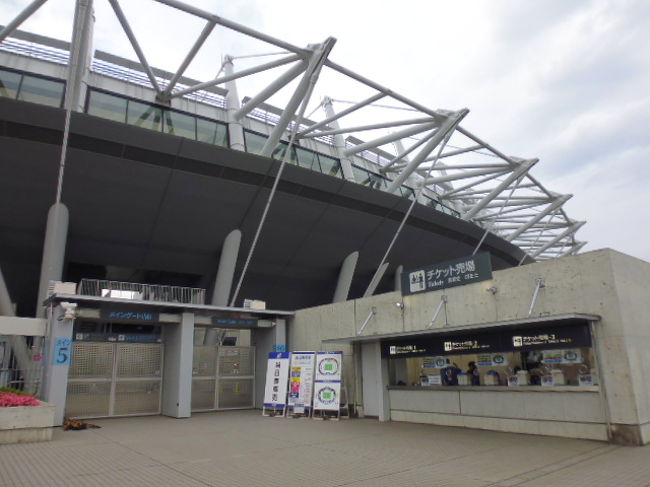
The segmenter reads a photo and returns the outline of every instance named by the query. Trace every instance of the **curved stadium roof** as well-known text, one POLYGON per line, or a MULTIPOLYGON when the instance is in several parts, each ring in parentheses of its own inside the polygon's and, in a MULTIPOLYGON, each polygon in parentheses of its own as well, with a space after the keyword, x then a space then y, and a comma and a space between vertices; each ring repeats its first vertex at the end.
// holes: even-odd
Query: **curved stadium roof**
MULTIPOLYGON (((15 29, 45 1, 34 1, 0 32, 0 56, 9 73, 22 78, 14 91, 5 88, 2 110, 6 137, 3 150, 4 198, 30 193, 31 204, 23 206, 20 217, 3 216, 0 223, 15 239, 2 242, 4 258, 3 272, 38 255, 44 216, 53 199, 65 113, 55 101, 29 94, 29 74, 67 80, 64 104, 62 89, 59 105, 71 109, 70 143, 62 196, 72 215, 67 260, 78 265, 79 272, 89 272, 89 265, 108 265, 129 269, 146 269, 199 276, 206 288, 214 273, 221 241, 231 229, 240 228, 244 235, 238 267, 242 296, 267 298, 277 307, 293 308, 328 301, 342 259, 356 249, 361 255, 351 295, 361 296, 384 262, 409 268, 488 249, 497 268, 576 253, 585 244, 574 237, 582 223, 569 218, 562 206, 571 196, 553 193, 530 173, 537 161, 507 155, 461 125, 469 110, 430 109, 328 59, 336 39, 301 48, 175 0, 150 0, 201 20, 203 29, 188 52, 176 73, 151 68, 118 0, 108 0, 133 48, 137 63, 89 48, 93 20, 81 4, 72 45, 15 29), (183 77, 188 66, 219 28, 271 45, 273 52, 250 56, 223 55, 220 72, 212 79, 198 80, 183 77), (240 100, 237 86, 258 78, 257 91, 240 100), (32 106, 20 100, 40 101, 55 107, 32 106), (283 101, 283 110, 268 104, 271 99, 283 101), (82 69, 68 69, 71 51, 74 65, 82 69)), ((391 287, 385 278, 379 289, 391 287)))

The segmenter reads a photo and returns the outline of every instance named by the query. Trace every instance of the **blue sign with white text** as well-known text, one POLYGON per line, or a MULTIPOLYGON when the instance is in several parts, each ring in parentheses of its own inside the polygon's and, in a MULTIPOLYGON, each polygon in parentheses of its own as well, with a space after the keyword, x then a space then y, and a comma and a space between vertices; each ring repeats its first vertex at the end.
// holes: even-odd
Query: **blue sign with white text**
POLYGON ((57 366, 68 366, 70 362, 72 350, 72 338, 57 338, 55 344, 52 365, 57 366))

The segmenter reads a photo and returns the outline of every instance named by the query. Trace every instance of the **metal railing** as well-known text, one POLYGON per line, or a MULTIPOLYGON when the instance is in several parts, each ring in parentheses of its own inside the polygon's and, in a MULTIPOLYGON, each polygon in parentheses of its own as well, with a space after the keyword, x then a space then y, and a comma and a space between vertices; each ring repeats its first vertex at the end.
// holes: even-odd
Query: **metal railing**
POLYGON ((0 387, 8 387, 37 395, 40 391, 42 371, 42 354, 41 347, 38 349, 28 345, 28 341, 33 337, 13 336, 0 336, 0 387))
POLYGON ((80 295, 104 297, 144 301, 150 301, 191 304, 205 304, 205 289, 176 286, 149 284, 90 279, 82 279, 76 292, 80 295))

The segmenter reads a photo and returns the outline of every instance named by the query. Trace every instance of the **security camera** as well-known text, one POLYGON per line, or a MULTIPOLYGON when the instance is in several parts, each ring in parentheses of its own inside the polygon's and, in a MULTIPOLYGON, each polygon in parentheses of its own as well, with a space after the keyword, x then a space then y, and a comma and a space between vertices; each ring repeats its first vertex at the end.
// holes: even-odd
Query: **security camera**
POLYGON ((76 318, 77 310, 76 312, 78 304, 77 303, 65 302, 60 302, 61 305, 64 310, 64 319, 68 320, 72 320, 76 318))

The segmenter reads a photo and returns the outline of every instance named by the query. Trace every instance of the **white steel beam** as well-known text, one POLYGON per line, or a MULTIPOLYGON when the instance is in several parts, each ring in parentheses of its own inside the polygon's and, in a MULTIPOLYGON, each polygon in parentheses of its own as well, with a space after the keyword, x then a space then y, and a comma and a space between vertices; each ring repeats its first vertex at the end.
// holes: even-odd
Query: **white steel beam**
POLYGON ((294 79, 304 72, 308 65, 308 63, 304 60, 297 64, 287 71, 246 103, 235 113, 235 118, 240 119, 243 117, 289 83, 294 79))
POLYGON ((159 3, 164 4, 193 15, 200 17, 251 37, 299 54, 304 54, 304 50, 291 44, 268 35, 264 34, 242 25, 228 20, 204 10, 192 6, 176 0, 153 0, 159 3))
POLYGON ((10 22, 0 31, 0 42, 13 33, 21 24, 41 7, 47 0, 35 0, 26 7, 10 22))
POLYGON ((379 147, 385 144, 394 142, 396 140, 429 130, 436 128, 439 124, 436 122, 431 122, 427 123, 423 123, 391 134, 389 134, 349 148, 345 151, 345 155, 347 156, 355 154, 364 150, 379 147))
POLYGON ((384 122, 376 124, 371 124, 339 129, 333 129, 305 135, 301 137, 305 139, 347 133, 357 132, 402 126, 409 125, 429 123, 433 123, 437 125, 437 123, 431 119, 431 116, 426 118, 421 118, 408 120, 389 122, 384 122))
MULTIPOLYGON (((447 152, 447 153, 440 155, 440 159, 454 156, 469 152, 473 152, 477 150, 479 150, 484 147, 481 145, 477 145, 473 146, 456 150, 447 152)), ((429 158, 424 160, 424 162, 428 162, 433 160, 433 158, 429 158)))
POLYGON ((583 221, 579 221, 581 222, 576 222, 560 234, 531 254, 529 255, 534 258, 535 258, 561 240, 570 234, 574 234, 587 222, 583 221))
MULTIPOLYGON (((476 215, 480 211, 487 206, 489 202, 506 189, 514 182, 531 169, 538 161, 538 159, 532 159, 532 160, 520 163, 518 167, 513 171, 498 185, 488 194, 477 203, 468 211, 461 216, 461 219, 468 221, 476 215)), ((506 206, 508 202, 507 201, 501 206, 506 206)), ((516 189, 516 185, 512 190, 516 189)))
POLYGON ((469 138, 478 144, 482 145, 483 147, 512 165, 516 162, 514 158, 507 156, 495 148, 485 142, 470 132, 466 130, 459 126, 457 127, 457 131, 469 138))
POLYGON ((573 246, 565 252, 559 255, 558 257, 564 257, 570 255, 574 255, 578 253, 587 243, 588 242, 579 241, 581 242, 576 242, 573 246))
POLYGON ((242 70, 236 73, 233 72, 222 77, 205 82, 196 84, 170 94, 170 98, 180 97, 190 93, 221 84, 227 83, 243 77, 258 73, 293 62, 302 58, 297 55, 293 54, 284 58, 254 67, 242 70))
POLYGON ((380 173, 385 174, 388 172, 395 172, 400 169, 407 166, 409 162, 407 156, 412 152, 422 145, 426 143, 433 134, 433 133, 424 137, 406 150, 405 150, 401 139, 395 140, 394 143, 397 149, 398 154, 386 165, 380 168, 380 173), (404 164, 395 164, 401 160, 405 160, 404 164))
MULTIPOLYGON (((315 47, 308 65, 303 76, 294 93, 284 109, 280 118, 265 143, 260 153, 261 156, 270 157, 290 122, 294 117, 299 106, 303 103, 303 107, 306 107, 324 62, 334 46, 336 39, 329 37, 321 44, 315 47)), ((301 115, 296 122, 296 131, 301 121, 301 115)))
POLYGON ((144 71, 157 94, 160 95, 161 91, 160 87, 151 68, 148 63, 144 54, 122 10, 117 0, 108 0, 114 11, 137 56, 144 71))
MULTIPOLYGON (((344 155, 345 145, 345 141, 342 135, 338 134, 333 137, 335 149, 341 163, 341 167, 344 179, 350 181, 355 181, 355 177, 352 168, 352 160, 344 155)), ((339 128, 338 119, 334 111, 331 98, 325 97, 322 103, 324 109, 328 120, 333 128, 339 128)))
POLYGON ((494 178, 507 173, 511 171, 511 168, 504 169, 495 171, 494 169, 480 169, 441 176, 427 178, 425 184, 438 184, 443 182, 461 180, 489 174, 494 178))
MULTIPOLYGON (((303 137, 307 134, 321 127, 326 126, 333 122, 378 100, 386 96, 384 93, 377 93, 369 98, 337 113, 335 113, 332 108, 331 115, 329 112, 326 119, 321 121, 310 126, 303 131, 298 133, 296 137, 303 137)), ((331 106, 333 100, 328 97, 325 99, 330 101, 328 102, 324 101, 323 103, 329 103, 331 106)))
POLYGON ((451 134, 457 125, 470 111, 466 109, 462 109, 448 117, 427 143, 409 163, 407 167, 403 169, 387 188, 387 192, 392 193, 396 192, 403 183, 417 168, 432 151, 446 138, 451 134))
MULTIPOLYGON (((239 120, 236 119, 235 114, 241 107, 236 83, 234 78, 226 82, 227 93, 225 97, 228 123, 228 129, 229 145, 232 150, 245 151, 245 139, 243 127, 239 120)), ((232 75, 234 68, 231 56, 225 56, 223 64, 223 69, 226 76, 232 75)))
POLYGON ((171 92, 179 79, 183 74, 202 46, 216 25, 214 21, 208 21, 201 33, 188 53, 181 63, 181 64, 176 72, 170 80, 167 86, 161 95, 161 99, 169 99, 171 92))
POLYGON ((511 241, 523 233, 542 219, 549 214, 553 212, 560 207, 569 200, 573 196, 570 194, 564 195, 558 197, 556 201, 550 205, 533 218, 527 223, 523 225, 517 230, 511 234, 506 237, 506 241, 511 241))

